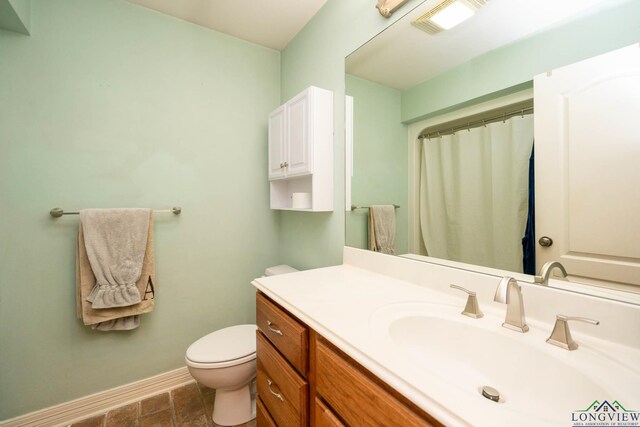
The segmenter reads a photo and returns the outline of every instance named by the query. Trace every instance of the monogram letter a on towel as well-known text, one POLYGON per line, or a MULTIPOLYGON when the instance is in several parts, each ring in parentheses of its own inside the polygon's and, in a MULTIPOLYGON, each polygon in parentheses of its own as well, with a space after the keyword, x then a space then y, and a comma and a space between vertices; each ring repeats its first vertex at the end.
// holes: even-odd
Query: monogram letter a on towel
POLYGON ((139 327, 139 315, 153 310, 154 298, 148 296, 148 289, 155 289, 153 241, 153 212, 149 209, 87 209, 80 211, 80 221, 77 252, 77 315, 87 325, 99 330, 127 330, 139 327))

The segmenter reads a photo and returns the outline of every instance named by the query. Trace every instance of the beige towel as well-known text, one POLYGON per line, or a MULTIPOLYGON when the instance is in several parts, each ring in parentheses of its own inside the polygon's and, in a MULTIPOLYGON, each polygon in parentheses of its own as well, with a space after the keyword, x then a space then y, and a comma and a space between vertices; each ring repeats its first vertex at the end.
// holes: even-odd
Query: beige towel
POLYGON ((373 207, 369 207, 368 226, 368 249, 372 251, 377 251, 375 235, 374 217, 375 213, 373 207))
POLYGON ((141 300, 141 296, 136 286, 136 282, 140 278, 148 237, 149 215, 151 209, 85 209, 80 211, 80 221, 83 230, 86 253, 96 280, 96 285, 86 299, 91 302, 94 309, 121 307, 138 304, 141 300))
POLYGON ((393 205, 372 205, 369 209, 369 249, 378 252, 395 255, 396 251, 396 231, 395 208, 393 205))
POLYGON ((79 225, 76 264, 77 317, 82 320, 85 325, 99 325, 94 328, 102 330, 131 329, 137 327, 138 319, 137 315, 150 312, 154 309, 155 276, 155 269, 153 243, 153 211, 149 212, 148 234, 140 278, 136 281, 136 287, 141 297, 141 303, 125 307, 94 309, 87 298, 96 284, 96 279, 94 275, 87 255, 82 224, 79 225))

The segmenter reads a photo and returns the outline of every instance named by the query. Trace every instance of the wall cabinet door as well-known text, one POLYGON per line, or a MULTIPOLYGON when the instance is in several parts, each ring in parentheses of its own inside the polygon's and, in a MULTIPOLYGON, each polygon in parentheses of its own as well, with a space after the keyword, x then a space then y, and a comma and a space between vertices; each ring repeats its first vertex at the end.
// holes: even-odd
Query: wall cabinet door
POLYGON ((269 117, 269 176, 271 180, 285 177, 305 175, 312 172, 312 159, 313 145, 311 116, 313 91, 310 87, 271 113, 269 117))
POLYGON ((285 166, 284 166, 286 134, 285 121, 285 106, 284 105, 276 109, 269 115, 268 134, 269 146, 268 151, 269 163, 269 179, 279 179, 285 177, 285 166))
POLYGON ((313 143, 310 133, 311 124, 310 122, 311 90, 306 90, 298 95, 287 103, 287 123, 288 141, 286 155, 288 165, 286 169, 287 176, 293 176, 311 173, 311 161, 310 154, 312 150, 311 144, 313 143))
POLYGON ((536 254, 538 267, 548 260, 561 261, 570 275, 632 285, 640 285, 640 181, 640 135, 637 122, 640 115, 640 49, 637 44, 536 76, 534 82, 535 110, 536 226, 536 240, 545 235, 553 239, 553 244, 547 247, 537 246, 536 254))

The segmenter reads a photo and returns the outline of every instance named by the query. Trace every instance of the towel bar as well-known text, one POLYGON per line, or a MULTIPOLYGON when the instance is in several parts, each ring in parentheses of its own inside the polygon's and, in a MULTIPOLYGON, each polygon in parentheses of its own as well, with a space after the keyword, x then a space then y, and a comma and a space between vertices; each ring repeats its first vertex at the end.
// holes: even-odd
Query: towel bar
MULTIPOLYGON (((351 205, 351 210, 369 208, 369 206, 363 206, 351 205)), ((398 209, 401 206, 394 204, 393 203, 394 208, 398 209)))
MULTIPOLYGON (((67 212, 60 208, 52 208, 49 213, 52 217, 56 218, 60 217, 64 215, 77 215, 80 213, 76 211, 71 212, 67 212)), ((154 213, 172 213, 176 215, 180 215, 182 208, 180 207, 174 207, 170 209, 154 209, 154 213)))

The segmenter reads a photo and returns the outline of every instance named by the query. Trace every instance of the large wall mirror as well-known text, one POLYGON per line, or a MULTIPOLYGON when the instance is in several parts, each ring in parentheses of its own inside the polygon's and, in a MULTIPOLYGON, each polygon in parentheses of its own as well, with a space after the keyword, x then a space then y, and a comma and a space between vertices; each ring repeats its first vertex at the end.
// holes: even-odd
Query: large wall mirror
POLYGON ((636 304, 640 302, 640 129, 635 124, 640 113, 640 3, 636 0, 542 0, 534 2, 526 0, 455 1, 472 10, 471 18, 447 30, 430 21, 443 2, 426 0, 346 58, 347 130, 347 187, 346 245, 503 276, 507 273, 523 281, 540 282, 542 266, 554 261, 562 263, 568 274, 565 279, 560 268, 550 269, 550 286, 636 304))

